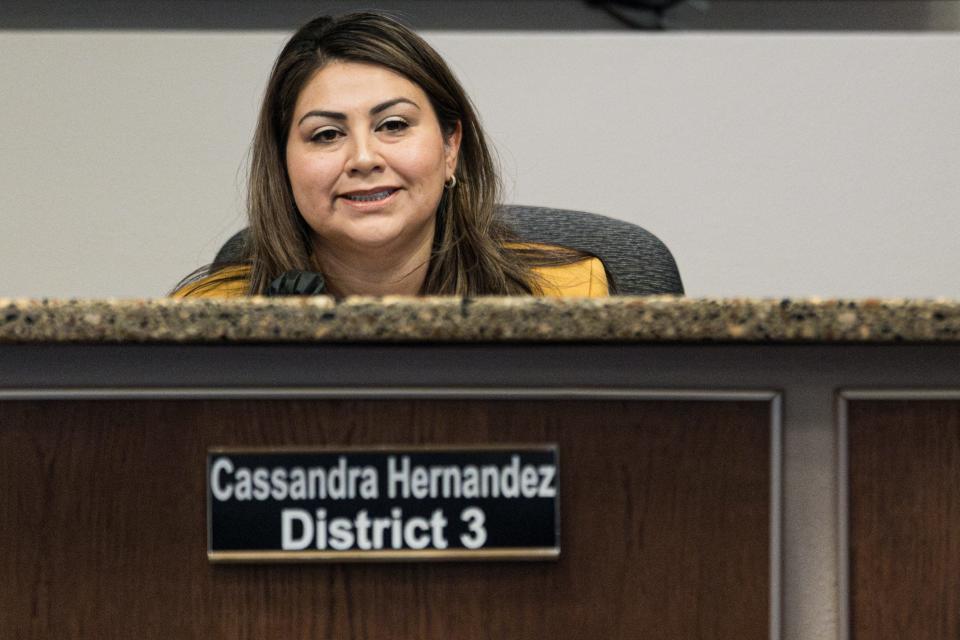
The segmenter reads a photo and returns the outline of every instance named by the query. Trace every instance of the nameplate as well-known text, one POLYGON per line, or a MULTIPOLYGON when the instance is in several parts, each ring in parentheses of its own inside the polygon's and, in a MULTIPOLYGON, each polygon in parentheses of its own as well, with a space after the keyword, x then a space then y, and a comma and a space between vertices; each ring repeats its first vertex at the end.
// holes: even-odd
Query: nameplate
POLYGON ((452 560, 545 560, 559 557, 559 473, 557 445, 348 449, 210 449, 207 457, 208 557, 213 562, 452 560))

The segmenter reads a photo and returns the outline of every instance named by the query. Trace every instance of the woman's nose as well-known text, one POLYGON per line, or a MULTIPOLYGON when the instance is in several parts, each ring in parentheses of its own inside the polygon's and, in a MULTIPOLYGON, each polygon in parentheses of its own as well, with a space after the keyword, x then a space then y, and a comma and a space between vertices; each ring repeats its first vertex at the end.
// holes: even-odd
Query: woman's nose
POLYGON ((352 145, 349 156, 347 160, 347 172, 354 175, 370 173, 383 169, 383 161, 379 154, 377 147, 377 142, 374 136, 361 134, 353 136, 352 145))

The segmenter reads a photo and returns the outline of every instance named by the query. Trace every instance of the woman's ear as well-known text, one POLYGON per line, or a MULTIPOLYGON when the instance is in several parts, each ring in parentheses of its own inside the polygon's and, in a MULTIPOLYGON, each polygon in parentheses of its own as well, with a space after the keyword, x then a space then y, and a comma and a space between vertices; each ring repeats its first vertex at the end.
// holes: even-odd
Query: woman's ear
POLYGON ((458 161, 460 144, 462 139, 462 125, 458 119, 452 132, 446 138, 444 142, 444 148, 446 169, 445 180, 448 180, 454 176, 458 161))

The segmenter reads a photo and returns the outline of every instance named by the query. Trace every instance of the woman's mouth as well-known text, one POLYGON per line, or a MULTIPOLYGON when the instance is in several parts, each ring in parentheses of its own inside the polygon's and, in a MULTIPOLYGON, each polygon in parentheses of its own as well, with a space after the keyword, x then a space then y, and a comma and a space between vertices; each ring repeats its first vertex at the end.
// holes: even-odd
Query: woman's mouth
POLYGON ((385 200, 398 190, 394 188, 386 188, 381 190, 370 192, 345 194, 341 196, 351 202, 365 203, 368 202, 377 202, 385 200))

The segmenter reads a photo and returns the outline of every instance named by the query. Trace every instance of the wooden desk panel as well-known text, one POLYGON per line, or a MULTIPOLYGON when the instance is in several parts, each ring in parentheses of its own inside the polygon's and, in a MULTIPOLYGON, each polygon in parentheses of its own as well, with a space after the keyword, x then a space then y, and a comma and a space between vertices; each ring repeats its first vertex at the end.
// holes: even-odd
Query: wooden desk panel
POLYGON ((849 519, 851 637, 857 640, 901 640, 905 638, 960 638, 960 464, 960 400, 856 400, 848 401, 849 519))
POLYGON ((766 401, 582 400, 497 401, 477 400, 260 400, 0 401, 0 591, 0 628, 11 637, 224 638, 767 638, 770 610, 770 403, 766 401), (559 442, 561 471, 562 555, 557 562, 355 565, 210 565, 205 556, 205 455, 208 447, 222 445, 470 444, 559 442))

